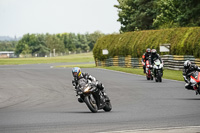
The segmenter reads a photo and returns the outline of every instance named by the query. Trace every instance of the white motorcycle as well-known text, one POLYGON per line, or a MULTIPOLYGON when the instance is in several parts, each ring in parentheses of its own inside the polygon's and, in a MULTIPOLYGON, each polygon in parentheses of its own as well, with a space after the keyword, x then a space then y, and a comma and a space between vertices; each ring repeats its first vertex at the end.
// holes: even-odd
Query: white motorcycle
POLYGON ((161 63, 159 59, 157 59, 154 61, 153 68, 153 74, 156 82, 162 82, 163 70, 163 63, 161 63))

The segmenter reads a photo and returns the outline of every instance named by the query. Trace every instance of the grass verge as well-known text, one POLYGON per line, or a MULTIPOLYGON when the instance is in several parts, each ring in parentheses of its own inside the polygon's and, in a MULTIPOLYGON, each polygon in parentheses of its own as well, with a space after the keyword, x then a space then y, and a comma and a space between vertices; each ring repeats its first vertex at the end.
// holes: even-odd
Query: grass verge
POLYGON ((65 67, 71 68, 75 67, 86 68, 95 68, 96 67, 95 64, 77 64, 75 65, 67 65, 55 66, 57 68, 62 67, 67 68, 65 67))
MULTIPOLYGON (((109 67, 96 67, 95 64, 79 64, 81 65, 77 64, 79 65, 71 65, 55 66, 58 67, 67 67, 74 68, 72 67, 88 68, 99 68, 118 71, 129 73, 140 75, 144 75, 145 76, 144 72, 143 74, 143 69, 141 68, 126 68, 113 66, 109 67)), ((164 69, 163 76, 163 78, 168 79, 176 80, 181 81, 183 81, 182 71, 172 70, 164 69)))
MULTIPOLYGON (((168 79, 176 80, 181 81, 185 81, 183 80, 182 71, 172 70, 164 69, 163 76, 163 78, 168 79)), ((143 69, 141 68, 130 68, 116 67, 113 66, 109 67, 99 67, 102 68, 112 70, 120 71, 123 72, 135 74, 142 75, 146 76, 145 75, 143 72, 143 69)))
POLYGON ((93 53, 91 52, 89 53, 76 54, 63 56, 53 57, 43 57, 27 58, 4 58, 0 59, 0 65, 11 65, 28 64, 32 64, 49 63, 57 63, 74 62, 94 62, 93 53))

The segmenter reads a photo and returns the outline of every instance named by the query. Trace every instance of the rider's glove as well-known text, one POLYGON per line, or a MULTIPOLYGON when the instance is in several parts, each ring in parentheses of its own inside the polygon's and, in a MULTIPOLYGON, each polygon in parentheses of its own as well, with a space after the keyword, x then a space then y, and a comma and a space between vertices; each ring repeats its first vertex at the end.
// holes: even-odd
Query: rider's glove
POLYGON ((145 64, 143 61, 142 63, 143 67, 145 64))
POLYGON ((72 85, 75 86, 76 86, 76 84, 74 80, 72 80, 72 85))

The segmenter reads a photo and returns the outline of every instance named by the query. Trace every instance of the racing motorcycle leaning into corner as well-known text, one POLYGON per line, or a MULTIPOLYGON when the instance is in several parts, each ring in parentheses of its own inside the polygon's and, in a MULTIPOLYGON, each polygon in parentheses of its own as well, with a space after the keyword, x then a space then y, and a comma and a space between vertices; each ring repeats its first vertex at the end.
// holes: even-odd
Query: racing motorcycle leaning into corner
POLYGON ((191 63, 189 60, 187 60, 184 62, 183 77, 186 83, 185 86, 186 89, 190 90, 194 90, 196 93, 197 96, 199 94, 200 96, 200 67, 197 66, 192 64, 191 63))
POLYGON ((98 82, 95 78, 88 74, 81 73, 81 72, 80 68, 76 67, 72 69, 72 73, 73 75, 76 79, 72 81, 73 86, 75 86, 75 90, 77 94, 78 97, 78 101, 81 103, 85 102, 88 108, 89 108, 91 112, 95 113, 99 111, 98 110, 102 109, 106 112, 108 112, 112 110, 112 106, 109 98, 105 92, 105 89, 104 91, 99 88, 102 88, 102 84, 98 82))

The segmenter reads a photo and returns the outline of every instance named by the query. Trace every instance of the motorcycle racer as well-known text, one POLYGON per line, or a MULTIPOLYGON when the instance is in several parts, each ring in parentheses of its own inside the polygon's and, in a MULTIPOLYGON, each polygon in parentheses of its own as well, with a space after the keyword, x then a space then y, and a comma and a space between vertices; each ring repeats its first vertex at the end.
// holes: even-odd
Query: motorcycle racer
POLYGON ((159 55, 159 53, 158 55, 156 49, 152 49, 151 52, 151 57, 150 55, 151 63, 152 65, 156 59, 159 59, 161 63, 163 62, 159 55))
MULTIPOLYGON (((159 59, 161 64, 163 64, 163 62, 159 55, 159 53, 158 55, 156 49, 152 49, 151 51, 150 62, 151 69, 153 64, 154 66, 154 61, 158 59, 159 59)), ((155 71, 153 71, 154 76, 155 75, 155 71)), ((163 75, 163 71, 162 69, 162 73, 163 75)))
POLYGON ((200 73, 200 67, 196 66, 197 65, 191 64, 192 63, 188 60, 187 59, 184 63, 183 76, 184 79, 186 83, 185 86, 185 88, 189 90, 194 88, 192 87, 190 81, 190 77, 192 73, 192 72, 197 71, 199 71, 200 73))
MULTIPOLYGON (((78 81, 84 78, 84 79, 89 80, 94 84, 95 84, 97 88, 101 91, 102 91, 103 95, 106 96, 105 89, 103 84, 97 80, 96 79, 96 78, 91 75, 87 73, 82 73, 80 68, 78 67, 74 67, 72 70, 72 74, 74 78, 74 80, 72 80, 72 85, 75 86, 75 89, 78 89, 78 81)), ((79 99, 78 97, 78 101, 81 102, 83 102, 80 97, 79 99)))
POLYGON ((145 53, 144 53, 142 57, 142 61, 144 73, 146 73, 146 62, 149 58, 151 54, 151 49, 149 48, 147 48, 145 53))

